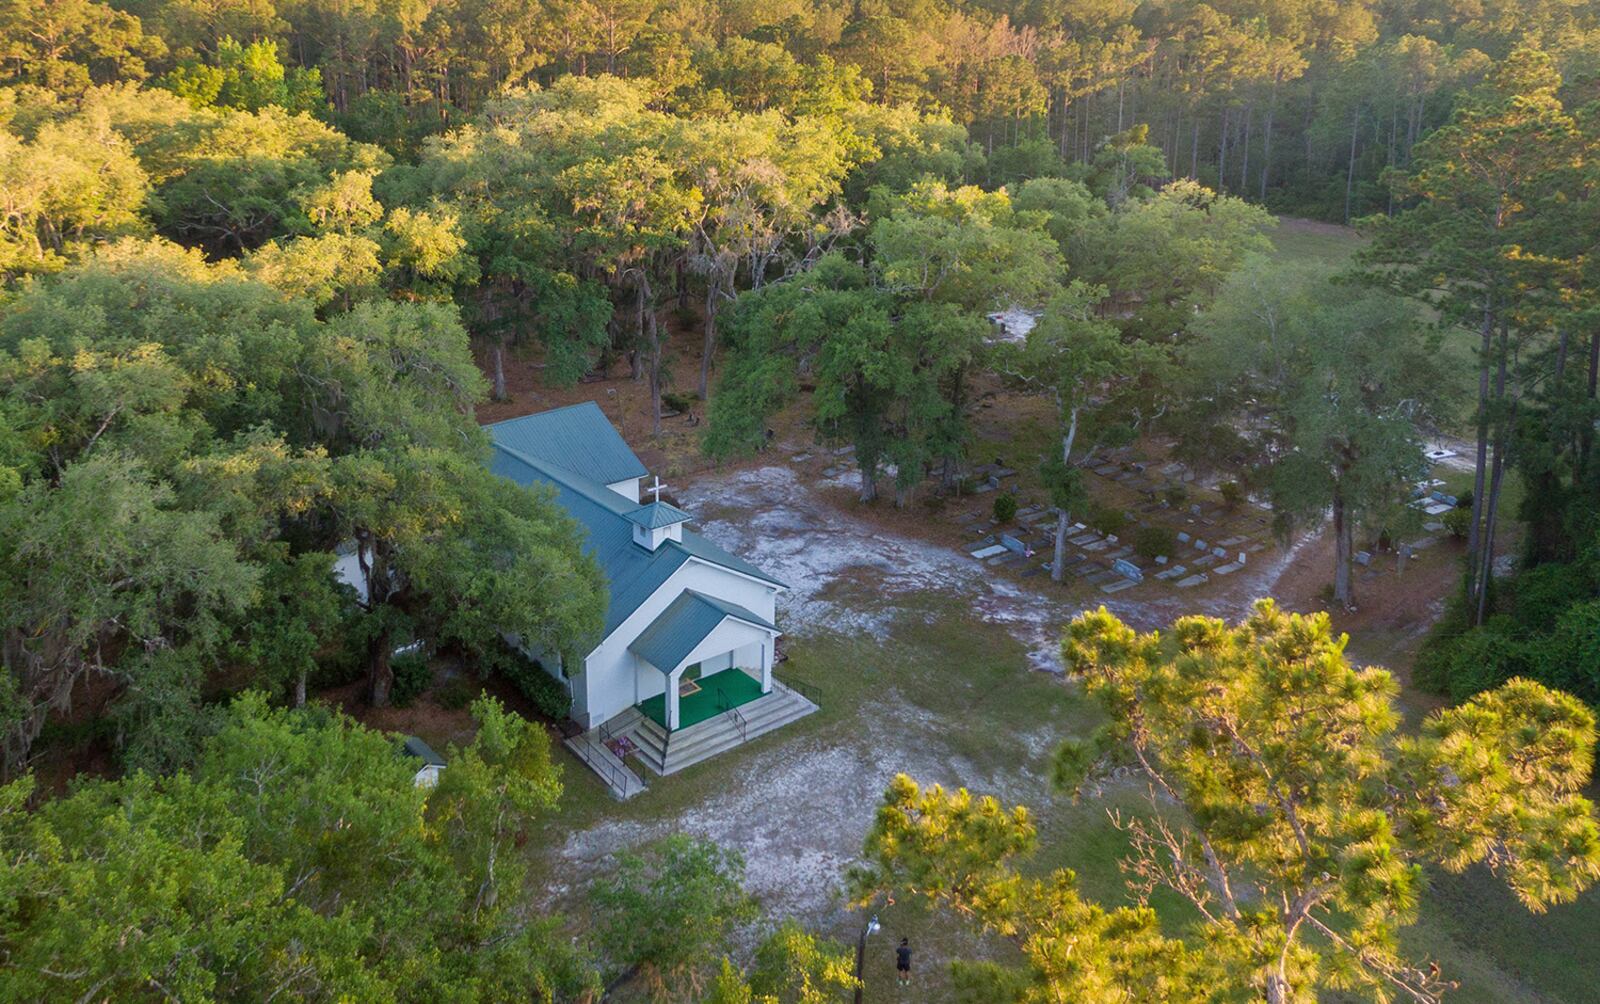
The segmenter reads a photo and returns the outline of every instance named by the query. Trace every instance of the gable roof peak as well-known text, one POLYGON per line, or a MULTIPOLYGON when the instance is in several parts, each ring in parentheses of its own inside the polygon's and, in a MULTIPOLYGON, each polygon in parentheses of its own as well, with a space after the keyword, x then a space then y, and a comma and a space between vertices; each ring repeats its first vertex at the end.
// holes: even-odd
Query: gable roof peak
POLYGON ((493 423, 484 427, 496 444, 602 486, 642 477, 649 473, 596 402, 587 401, 576 404, 493 423))

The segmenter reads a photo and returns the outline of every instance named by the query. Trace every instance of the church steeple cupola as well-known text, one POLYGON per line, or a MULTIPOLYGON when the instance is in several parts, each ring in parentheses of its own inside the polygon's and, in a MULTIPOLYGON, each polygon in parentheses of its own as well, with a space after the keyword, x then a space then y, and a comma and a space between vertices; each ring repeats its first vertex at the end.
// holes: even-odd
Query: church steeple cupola
POLYGON ((653 496, 654 500, 626 513, 626 517, 633 525, 634 542, 654 552, 665 540, 682 541, 682 526, 690 519, 689 514, 671 504, 660 501, 660 494, 666 487, 656 478, 654 484, 645 489, 653 496))

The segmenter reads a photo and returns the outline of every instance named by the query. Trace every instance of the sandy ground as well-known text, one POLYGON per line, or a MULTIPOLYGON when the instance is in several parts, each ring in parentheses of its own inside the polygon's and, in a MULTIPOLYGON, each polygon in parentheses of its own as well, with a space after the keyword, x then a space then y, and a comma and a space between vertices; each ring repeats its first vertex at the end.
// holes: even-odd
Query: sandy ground
MULTIPOLYGON (((829 584, 868 569, 884 597, 926 590, 964 598, 981 620, 1006 626, 1028 647, 1034 668, 1061 673, 1057 647, 1061 626, 1087 604, 1030 590, 950 547, 895 532, 834 505, 813 485, 804 484, 788 466, 768 465, 700 479, 679 494, 699 519, 701 532, 716 543, 751 560, 790 585, 778 604, 786 631, 801 636, 818 631, 856 632, 882 630, 890 614, 828 599, 829 584)), ((1135 600, 1095 594, 1089 605, 1102 604, 1128 622, 1144 629, 1157 627, 1181 613, 1203 612, 1226 617, 1237 616, 1255 596, 1268 595, 1297 552, 1293 547, 1278 558, 1242 572, 1226 592, 1205 596, 1174 595, 1135 600)))

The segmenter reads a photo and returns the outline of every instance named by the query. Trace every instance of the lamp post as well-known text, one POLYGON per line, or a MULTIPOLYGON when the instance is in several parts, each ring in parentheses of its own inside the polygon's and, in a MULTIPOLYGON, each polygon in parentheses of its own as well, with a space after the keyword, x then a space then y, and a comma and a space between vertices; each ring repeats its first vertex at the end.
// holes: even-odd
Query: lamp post
POLYGON ((858 940, 855 969, 856 986, 854 994, 854 1004, 862 1004, 864 986, 862 980, 866 943, 869 935, 878 931, 880 926, 877 916, 873 914, 864 926, 858 940))

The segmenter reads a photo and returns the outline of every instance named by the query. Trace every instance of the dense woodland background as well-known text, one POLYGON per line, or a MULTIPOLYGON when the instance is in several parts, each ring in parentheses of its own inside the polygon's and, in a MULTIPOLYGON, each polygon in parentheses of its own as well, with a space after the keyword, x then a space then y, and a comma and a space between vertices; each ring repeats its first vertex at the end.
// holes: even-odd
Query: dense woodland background
POLYGON ((1061 882, 1029 885, 1009 868, 1036 836, 1023 815, 900 784, 886 795, 854 893, 922 892, 998 937, 1032 944, 1016 965, 968 971, 972 999, 1311 999, 1321 987, 1436 1001, 1448 985, 1400 958, 1393 935, 1413 915, 1420 863, 1495 864, 1530 908, 1568 900, 1595 880, 1600 841, 1586 801, 1600 693, 1600 7, 1576 0, 888 3, 461 0, 0 0, 0 769, 0 999, 593 999, 597 971, 663 999, 831 1001, 852 986, 847 958, 791 924, 775 928, 744 970, 722 960, 728 932, 752 917, 735 858, 687 840, 629 859, 597 888, 582 938, 534 904, 519 849, 561 791, 544 731, 486 698, 472 705, 482 728, 433 795, 414 790, 388 739, 312 701, 320 690, 355 683, 373 707, 414 697, 438 652, 514 687, 553 722, 566 714, 560 689, 502 638, 509 631, 571 661, 600 626, 605 585, 560 507, 488 474, 475 406, 505 395, 506 359, 535 360, 552 386, 623 372, 649 387, 649 427, 667 406, 705 416, 704 451, 721 459, 763 449, 771 416, 805 399, 818 440, 856 447, 863 504, 903 506, 964 487, 978 381, 1054 402, 1060 443, 1038 465, 1063 529, 1091 504, 1075 463, 1092 449, 1162 434, 1188 462, 1274 504, 1286 537, 1326 521, 1336 544, 1328 604, 1352 604, 1351 554, 1412 533, 1424 441, 1446 432, 1475 446, 1473 491, 1446 520, 1467 545, 1461 580, 1416 667, 1416 681, 1465 704, 1398 740, 1392 680, 1350 666, 1326 621, 1258 609, 1245 627, 1184 621, 1182 652, 1093 616, 1072 628, 1068 664, 1106 699, 1107 731, 1060 754, 1060 782, 1141 755, 1152 780, 1192 812, 1207 868, 1235 867, 1279 913, 1221 909, 1193 870, 1157 864, 1199 846, 1156 823, 1130 833, 1138 881, 1177 892, 1205 916, 1206 953, 1133 908, 1102 911, 1061 882), (1354 265, 1281 260, 1267 236, 1275 212, 1359 225, 1366 239, 1354 265), (1226 684, 1215 716, 1184 719, 1173 682, 1202 662, 1226 684), (1039 316, 1025 343, 993 345, 989 312, 1016 306, 1039 316), (336 550, 358 547, 365 600, 331 578, 336 550), (1058 967, 1062 916, 1078 918, 1088 962, 1058 967), (1295 703, 1251 704, 1281 684, 1321 709, 1309 732, 1295 703), (1283 771, 1308 772, 1289 795, 1262 794, 1283 771), (1341 722, 1345 753, 1331 753, 1321 721, 1341 722))

